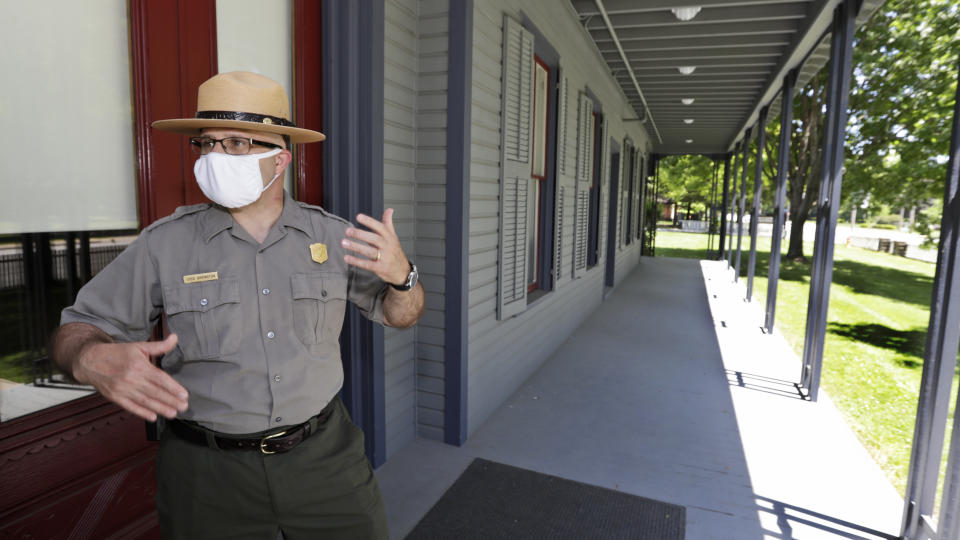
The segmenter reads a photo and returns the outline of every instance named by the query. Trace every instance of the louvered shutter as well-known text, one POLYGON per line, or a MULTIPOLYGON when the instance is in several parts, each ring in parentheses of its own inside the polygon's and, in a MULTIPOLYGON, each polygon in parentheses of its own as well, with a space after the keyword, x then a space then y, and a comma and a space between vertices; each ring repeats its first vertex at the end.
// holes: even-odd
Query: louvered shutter
POLYGON ((557 186, 556 195, 555 213, 554 256, 554 289, 558 288, 564 276, 563 238, 565 211, 565 196, 566 186, 561 184, 557 186))
POLYGON ((577 278, 585 271, 587 264, 587 255, 589 223, 589 193, 593 169, 593 144, 594 140, 593 109, 593 102, 586 93, 581 92, 579 98, 577 140, 577 173, 576 177, 574 253, 573 260, 573 277, 577 278))
MULTIPOLYGON (((557 101, 556 164, 556 191, 554 249, 554 289, 559 288, 570 276, 570 267, 568 258, 564 256, 571 241, 571 235, 566 233, 571 227, 572 208, 567 205, 575 188, 575 159, 576 155, 575 140, 571 135, 570 108, 570 102, 568 89, 569 83, 561 64, 558 68, 557 101)), ((578 127, 573 123, 574 130, 578 127)))
POLYGON ((570 176, 569 166, 568 147, 568 80, 565 76, 562 67, 558 67, 558 92, 557 109, 558 113, 557 124, 557 161, 556 168, 558 176, 570 176))
POLYGON ((597 196, 599 197, 597 224, 598 228, 597 255, 597 260, 598 264, 603 260, 605 252, 606 240, 606 231, 604 213, 608 206, 606 200, 610 173, 609 128, 609 122, 605 117, 601 125, 601 138, 600 151, 601 163, 599 183, 597 196))
POLYGON ((631 227, 628 233, 635 239, 637 236, 636 232, 638 228, 640 211, 639 205, 640 195, 639 193, 640 165, 642 157, 638 149, 635 149, 634 158, 633 162, 634 168, 632 176, 632 209, 633 207, 631 227))
POLYGON ((628 199, 631 167, 630 166, 630 159, 632 151, 632 146, 629 141, 625 141, 623 146, 624 150, 622 154, 620 179, 618 198, 617 243, 618 249, 622 250, 626 243, 626 237, 625 230, 629 221, 629 208, 628 199))
POLYGON ((532 115, 534 55, 534 36, 515 20, 506 15, 504 19, 503 36, 501 127, 501 176, 498 309, 499 319, 506 319, 525 310, 527 293, 526 281, 527 213, 528 180, 531 174, 532 115))

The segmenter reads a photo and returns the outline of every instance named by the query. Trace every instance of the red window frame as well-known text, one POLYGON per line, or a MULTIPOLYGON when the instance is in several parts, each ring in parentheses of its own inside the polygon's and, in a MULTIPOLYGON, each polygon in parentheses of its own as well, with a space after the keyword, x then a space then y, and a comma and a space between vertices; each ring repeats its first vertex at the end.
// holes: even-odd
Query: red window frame
MULTIPOLYGON (((295 0, 293 17, 294 31, 294 79, 293 112, 296 125, 308 129, 321 130, 323 125, 322 34, 322 7, 321 2, 310 0, 295 0)), ((297 200, 318 206, 323 204, 323 143, 298 144, 296 150, 297 162, 295 184, 295 195, 297 200)))

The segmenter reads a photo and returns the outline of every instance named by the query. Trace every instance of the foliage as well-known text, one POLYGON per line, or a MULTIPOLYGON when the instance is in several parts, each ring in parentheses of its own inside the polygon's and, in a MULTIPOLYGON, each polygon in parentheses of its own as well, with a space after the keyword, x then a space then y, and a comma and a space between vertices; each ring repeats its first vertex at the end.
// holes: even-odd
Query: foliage
MULTIPOLYGON (((842 201, 847 210, 866 201, 898 208, 918 206, 921 210, 941 199, 957 78, 956 44, 960 41, 960 8, 954 0, 888 0, 887 4, 855 35, 854 69, 849 108, 842 201)), ((797 94, 794 105, 787 191, 793 233, 789 241, 787 258, 803 259, 801 227, 815 210, 820 182, 827 69, 827 65, 797 94)), ((767 187, 763 195, 764 206, 771 209, 780 123, 779 118, 773 118, 767 126, 764 172, 767 187)), ((917 224, 920 231, 928 234, 928 243, 935 243, 933 223, 940 219, 931 212, 918 212, 917 224)), ((756 134, 751 140, 749 164, 753 164, 756 134)), ((752 179, 752 167, 747 176, 752 179)))
POLYGON ((861 199, 868 193, 872 201, 888 204, 896 208, 917 206, 929 200, 942 198, 957 78, 957 45, 960 41, 960 8, 955 0, 889 0, 857 34, 854 49, 854 76, 850 99, 844 193, 861 199))
POLYGON ((825 104, 826 70, 821 70, 800 92, 794 102, 787 194, 790 209, 791 231, 786 258, 794 260, 804 260, 803 243, 803 226, 815 205, 819 191, 824 117, 822 112, 825 104))
POLYGON ((693 155, 678 155, 665 157, 659 162, 660 169, 659 173, 661 185, 660 192, 661 196, 676 201, 683 211, 689 210, 699 212, 705 210, 710 203, 712 192, 714 169, 713 161, 705 156, 693 155))

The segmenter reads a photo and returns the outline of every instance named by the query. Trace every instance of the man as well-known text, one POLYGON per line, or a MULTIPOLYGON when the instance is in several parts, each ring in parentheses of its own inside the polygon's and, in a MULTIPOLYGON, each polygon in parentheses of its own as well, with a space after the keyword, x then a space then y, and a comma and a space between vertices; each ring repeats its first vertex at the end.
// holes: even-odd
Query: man
POLYGON ((306 538, 386 538, 386 523, 380 491, 364 453, 362 432, 351 422, 337 394, 344 381, 338 342, 347 300, 354 303, 367 318, 390 326, 409 327, 423 311, 424 295, 415 266, 406 258, 392 224, 393 210, 385 210, 382 221, 358 214, 359 229, 317 207, 296 202, 282 190, 284 173, 291 161, 289 144, 324 140, 322 133, 295 127, 289 120, 288 98, 279 84, 259 74, 238 72, 216 75, 199 87, 197 118, 157 121, 154 128, 187 134, 198 158, 194 170, 200 189, 215 203, 178 208, 175 213, 152 224, 114 261, 81 290, 74 305, 66 309, 50 349, 60 368, 132 413, 152 422, 160 416, 170 419, 159 446, 157 506, 164 538, 240 538, 275 539, 280 529, 287 540, 306 538), (146 342, 162 313, 171 332, 163 342, 146 342), (150 363, 150 355, 163 355, 159 368, 150 363))

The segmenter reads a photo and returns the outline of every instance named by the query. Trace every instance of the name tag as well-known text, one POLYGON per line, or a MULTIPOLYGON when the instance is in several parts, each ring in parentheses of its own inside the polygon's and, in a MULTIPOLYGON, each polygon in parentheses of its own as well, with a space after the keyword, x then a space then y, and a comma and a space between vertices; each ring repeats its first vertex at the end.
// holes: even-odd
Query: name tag
POLYGON ((209 273, 204 273, 188 275, 183 276, 183 282, 186 284, 201 282, 219 280, 218 272, 207 272, 209 273))
POLYGON ((309 246, 312 260, 318 263, 322 264, 328 259, 327 246, 322 243, 314 243, 309 246))

